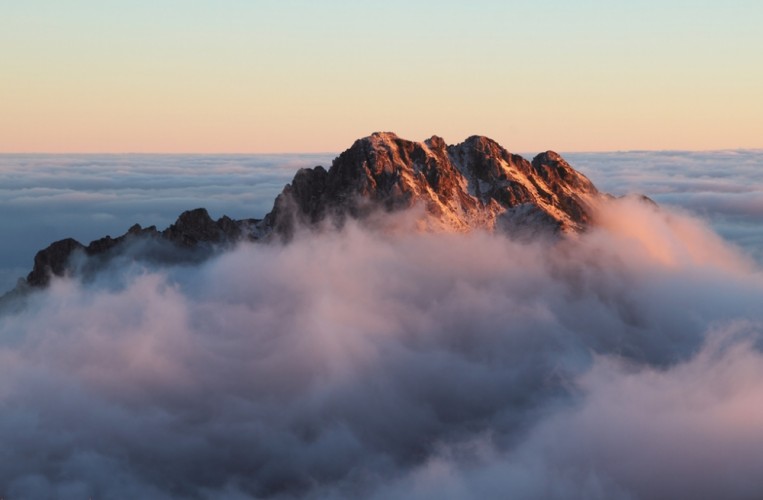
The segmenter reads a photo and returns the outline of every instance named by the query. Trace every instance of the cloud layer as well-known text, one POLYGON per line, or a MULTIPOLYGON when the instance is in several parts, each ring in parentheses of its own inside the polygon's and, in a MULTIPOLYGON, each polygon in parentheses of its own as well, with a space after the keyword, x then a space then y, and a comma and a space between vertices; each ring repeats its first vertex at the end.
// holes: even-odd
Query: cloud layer
POLYGON ((714 229, 730 241, 742 246, 759 261, 763 263, 763 234, 760 223, 763 215, 763 150, 729 150, 706 152, 671 151, 656 152, 648 151, 602 153, 576 153, 565 155, 574 166, 588 175, 601 190, 615 194, 640 193, 646 194, 662 205, 669 205, 682 207, 710 221, 714 229))
POLYGON ((623 198, 602 208, 599 228, 569 242, 518 243, 497 234, 418 234, 403 213, 380 232, 350 224, 339 233, 303 233, 289 246, 245 244, 202 265, 155 269, 121 261, 88 285, 65 279, 31 298, 26 310, 0 318, 0 459, 0 490, 6 497, 107 498, 497 498, 753 498, 763 487, 757 465, 763 462, 763 356, 761 352, 763 275, 757 264, 691 216, 623 198))

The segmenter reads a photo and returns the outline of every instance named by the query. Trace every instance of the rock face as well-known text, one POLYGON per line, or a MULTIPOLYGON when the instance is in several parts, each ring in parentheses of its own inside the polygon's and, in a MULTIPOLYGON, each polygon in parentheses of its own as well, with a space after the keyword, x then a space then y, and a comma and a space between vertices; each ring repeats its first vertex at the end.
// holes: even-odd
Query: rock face
POLYGON ((104 260, 124 249, 129 243, 150 241, 155 244, 152 252, 144 250, 141 256, 150 259, 160 259, 170 251, 176 255, 178 260, 183 260, 204 251, 211 252, 215 246, 229 245, 250 234, 252 229, 259 221, 252 219, 235 221, 226 216, 214 221, 203 207, 182 213, 174 224, 159 233, 154 225, 144 229, 138 224, 133 225, 125 234, 116 238, 106 237, 93 241, 86 246, 73 239, 69 238, 55 242, 35 255, 33 269, 26 278, 26 283, 34 288, 47 286, 52 276, 62 276, 71 270, 70 263, 73 255, 78 252, 88 257, 104 260), (156 247, 163 248, 165 252, 158 252, 156 247))
POLYGON ((34 265, 33 269, 26 278, 28 284, 34 286, 44 286, 49 283, 51 275, 62 276, 66 271, 66 267, 70 257, 75 251, 85 248, 82 244, 72 238, 68 238, 53 243, 46 248, 36 253, 34 260, 34 265))
MULTIPOLYGON (((442 138, 434 136, 422 143, 404 140, 392 133, 376 133, 357 141, 334 160, 329 171, 320 166, 299 170, 275 200, 272 211, 262 220, 251 219, 237 220, 224 216, 215 222, 203 207, 185 212, 170 227, 160 232, 153 226, 144 229, 138 223, 118 238, 105 237, 84 245, 71 238, 57 241, 36 254, 33 269, 26 278, 26 284, 33 287, 45 287, 53 276, 61 276, 74 270, 71 264, 72 256, 79 253, 95 262, 103 262, 122 251, 132 242, 152 242, 165 246, 160 260, 176 260, 205 254, 243 239, 254 240, 278 238, 288 240, 299 225, 314 226, 328 219, 340 224, 347 218, 363 218, 378 210, 395 211, 421 205, 430 228, 463 231, 475 228, 496 229, 519 233, 534 232, 564 233, 582 231, 591 220, 592 207, 601 195, 590 181, 554 152, 548 151, 537 156, 530 162, 518 155, 510 153, 491 139, 475 135, 456 145, 446 145, 442 138)), ((159 253, 143 250, 138 258, 155 258, 159 253)))
POLYGON ((463 230, 478 227, 492 229, 498 226, 508 228, 529 223, 553 231, 580 231, 589 222, 592 204, 601 194, 583 174, 576 171, 556 153, 549 151, 536 156, 531 163, 518 155, 511 154, 494 141, 483 136, 472 136, 462 143, 448 147, 441 137, 434 136, 423 142, 414 142, 402 139, 392 133, 376 133, 357 141, 337 158, 328 171, 321 167, 300 170, 277 198, 273 210, 265 219, 265 226, 280 234, 289 235, 298 224, 314 224, 328 216, 341 220, 347 216, 358 218, 380 207, 390 211, 422 204, 433 220, 450 229, 463 230))

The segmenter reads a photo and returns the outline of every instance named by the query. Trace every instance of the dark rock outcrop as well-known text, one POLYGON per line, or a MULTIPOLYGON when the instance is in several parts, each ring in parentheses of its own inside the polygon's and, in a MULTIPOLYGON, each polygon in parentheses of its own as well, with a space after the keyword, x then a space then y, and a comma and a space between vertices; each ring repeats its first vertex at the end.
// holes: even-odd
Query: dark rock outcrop
POLYGON ((161 233, 164 238, 176 244, 187 247, 192 247, 202 244, 231 242, 239 239, 243 234, 247 221, 234 221, 225 215, 216 221, 212 219, 205 208, 199 208, 182 213, 176 222, 161 233))
POLYGON ((66 272, 68 263, 71 256, 74 252, 85 248, 82 244, 71 238, 67 238, 53 243, 46 248, 38 252, 35 256, 33 269, 26 278, 27 283, 32 286, 40 287, 45 286, 50 282, 51 275, 61 276, 66 272))
POLYGON ((203 207, 182 213, 174 224, 160 233, 154 225, 143 229, 139 224, 132 225, 125 234, 115 238, 108 236, 92 241, 86 246, 71 238, 64 239, 53 243, 36 254, 33 269, 26 278, 26 284, 33 287, 43 287, 48 285, 52 276, 62 276, 73 270, 71 263, 72 257, 78 252, 91 259, 90 269, 96 268, 121 251, 125 250, 130 242, 151 242, 156 244, 150 249, 135 253, 135 257, 150 260, 182 260, 197 256, 206 250, 208 254, 217 247, 229 245, 245 237, 255 239, 252 230, 259 221, 254 219, 236 220, 223 216, 215 222, 203 207), (167 258, 168 253, 178 259, 167 258), (162 253, 156 250, 162 248, 162 253))

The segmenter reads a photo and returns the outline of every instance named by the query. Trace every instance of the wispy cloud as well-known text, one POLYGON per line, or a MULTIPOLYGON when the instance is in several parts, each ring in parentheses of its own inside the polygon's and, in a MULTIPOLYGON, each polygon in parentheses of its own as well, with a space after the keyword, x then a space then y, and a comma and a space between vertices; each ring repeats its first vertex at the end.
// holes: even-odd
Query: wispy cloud
POLYGON ((760 223, 763 215, 763 150, 731 150, 704 152, 653 152, 647 151, 604 153, 578 153, 566 155, 570 162, 590 177, 601 190, 618 195, 636 192, 648 195, 659 203, 681 207, 709 220, 715 230, 731 241, 744 247, 747 252, 763 263, 763 230, 760 223))

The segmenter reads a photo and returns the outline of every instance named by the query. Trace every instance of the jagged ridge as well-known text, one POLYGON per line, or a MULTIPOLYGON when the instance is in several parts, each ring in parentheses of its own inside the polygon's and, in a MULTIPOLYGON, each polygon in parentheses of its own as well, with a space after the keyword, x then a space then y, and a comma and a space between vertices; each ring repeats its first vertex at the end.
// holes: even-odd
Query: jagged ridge
POLYGON ((337 158, 328 171, 321 167, 300 170, 275 201, 273 210, 265 219, 265 225, 281 234, 290 234, 297 225, 315 223, 330 215, 341 220, 343 216, 361 217, 380 206, 390 210, 405 208, 421 202, 433 219, 452 229, 494 228, 498 225, 514 227, 531 221, 550 230, 579 231, 590 221, 591 204, 600 194, 592 183, 554 152, 548 151, 537 156, 530 163, 519 155, 511 154, 494 141, 483 136, 472 136, 462 143, 448 147, 441 137, 435 136, 421 143, 402 139, 392 133, 376 133, 357 141, 337 158))
POLYGON ((153 247, 146 248, 140 256, 150 260, 167 260, 167 248, 161 245, 171 245, 170 250, 176 258, 171 260, 185 260, 203 258, 204 254, 211 253, 218 246, 224 246, 253 234, 252 229, 259 221, 255 219, 234 220, 226 216, 214 221, 203 207, 181 213, 176 222, 163 231, 158 231, 154 225, 143 229, 139 224, 132 225, 124 235, 114 238, 107 236, 91 242, 86 246, 74 239, 68 238, 53 243, 35 255, 33 269, 26 278, 26 284, 35 287, 45 287, 53 276, 61 276, 70 270, 69 262, 73 254, 79 252, 89 257, 103 259, 116 254, 129 244, 141 241, 155 243, 153 247))
MULTIPOLYGON (((71 238, 58 241, 36 254, 33 269, 26 278, 26 286, 45 287, 53 276, 61 276, 70 271, 71 256, 79 252, 93 259, 107 260, 133 242, 148 240, 170 245, 178 260, 208 253, 242 239, 255 240, 277 238, 288 240, 299 225, 313 226, 329 218, 340 225, 347 217, 362 218, 379 209, 394 211, 422 204, 430 227, 458 230, 481 228, 528 232, 573 232, 583 230, 591 220, 592 206, 601 195, 591 182, 552 150, 538 155, 531 162, 507 151, 492 139, 475 135, 456 145, 446 145, 442 138, 435 136, 422 142, 405 141, 393 133, 375 133, 357 141, 334 160, 329 170, 322 167, 300 169, 275 200, 272 211, 262 220, 254 219, 234 220, 225 216, 214 222, 204 208, 184 212, 172 226, 160 232, 153 226, 144 229, 136 223, 125 235, 114 238, 108 236, 94 241, 86 246, 71 238)), ((139 258, 156 258, 156 253, 145 251, 139 258)))

